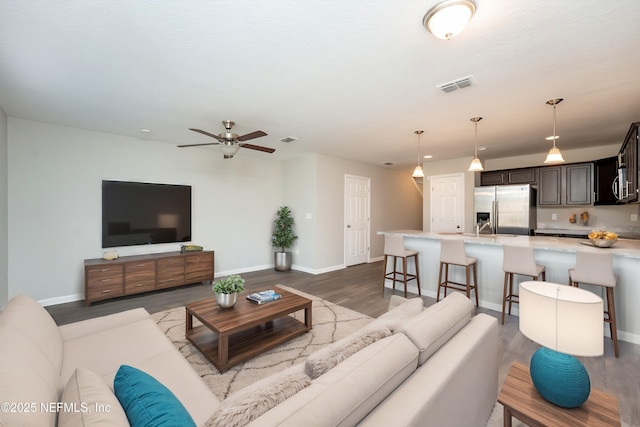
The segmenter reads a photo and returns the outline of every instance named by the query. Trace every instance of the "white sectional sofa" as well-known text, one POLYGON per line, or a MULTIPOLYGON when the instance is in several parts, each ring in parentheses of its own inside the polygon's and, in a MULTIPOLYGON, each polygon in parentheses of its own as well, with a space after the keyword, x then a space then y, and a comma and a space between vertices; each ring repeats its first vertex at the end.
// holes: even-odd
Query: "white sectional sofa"
POLYGON ((485 314, 473 315, 475 307, 464 295, 456 293, 423 310, 421 300, 393 299, 398 305, 362 330, 311 355, 305 362, 261 380, 220 402, 142 308, 58 327, 46 311, 28 296, 19 296, 11 300, 0 316, 0 401, 14 406, 0 412, 0 426, 53 426, 130 425, 127 416, 114 395, 113 379, 121 365, 129 365, 147 373, 168 388, 182 404, 196 425, 309 426, 393 425, 398 426, 485 426, 496 400, 498 388, 498 343, 497 320, 485 314), (109 406, 109 411, 95 410, 109 406))

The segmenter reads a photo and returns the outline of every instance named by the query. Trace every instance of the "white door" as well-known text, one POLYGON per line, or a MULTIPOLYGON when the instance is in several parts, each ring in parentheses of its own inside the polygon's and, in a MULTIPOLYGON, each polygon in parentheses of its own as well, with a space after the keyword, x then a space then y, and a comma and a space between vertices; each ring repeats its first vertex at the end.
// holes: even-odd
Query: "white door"
POLYGON ((431 220, 430 231, 464 232, 464 174, 455 174, 453 175, 430 176, 430 203, 431 207, 430 214, 431 220))
POLYGON ((369 254, 369 232, 370 180, 367 178, 345 175, 345 265, 349 266, 368 262, 369 254))

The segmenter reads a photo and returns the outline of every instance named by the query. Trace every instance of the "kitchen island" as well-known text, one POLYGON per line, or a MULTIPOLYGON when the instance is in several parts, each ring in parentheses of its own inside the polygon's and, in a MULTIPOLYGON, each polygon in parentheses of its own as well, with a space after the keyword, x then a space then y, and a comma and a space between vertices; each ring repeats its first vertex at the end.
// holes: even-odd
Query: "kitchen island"
MULTIPOLYGON (((640 240, 619 239, 612 248, 597 248, 590 244, 588 239, 542 236, 496 235, 478 235, 474 233, 426 232, 411 230, 401 230, 377 233, 382 235, 387 234, 403 235, 406 249, 418 250, 419 254, 420 279, 422 294, 435 298, 437 293, 440 251, 440 241, 444 239, 459 239, 464 241, 467 255, 478 259, 478 294, 481 307, 501 312, 504 275, 502 268, 503 246, 527 246, 533 248, 537 263, 546 266, 546 281, 558 283, 569 283, 568 269, 575 267, 575 255, 578 250, 593 252, 612 252, 614 272, 618 277, 615 295, 618 335, 619 340, 640 344, 640 240)), ((464 268, 450 268, 450 277, 455 281, 464 282, 464 268)), ((603 297, 603 288, 596 286, 580 285, 585 288, 603 297)), ((409 282, 409 290, 417 295, 417 289, 414 282, 409 282)), ((603 323, 604 334, 609 336, 609 328, 603 323)), ((520 281, 532 279, 516 275, 516 280, 520 281)), ((511 313, 517 314, 517 303, 511 313)), ((391 281, 387 279, 386 286, 391 288, 391 281)))

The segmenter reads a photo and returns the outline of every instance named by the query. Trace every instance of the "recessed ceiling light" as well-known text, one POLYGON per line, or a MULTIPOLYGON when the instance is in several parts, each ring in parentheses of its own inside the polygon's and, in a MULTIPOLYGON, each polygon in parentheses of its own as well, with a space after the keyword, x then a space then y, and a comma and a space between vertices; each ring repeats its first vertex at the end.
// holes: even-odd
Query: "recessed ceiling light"
POLYGON ((559 139, 559 137, 557 134, 555 137, 553 136, 546 137, 545 140, 552 141, 555 139, 555 140, 559 139))
POLYGON ((487 147, 481 146, 479 146, 478 149, 478 151, 486 151, 487 149, 487 147))
POLYGON ((424 155, 424 158, 426 159, 430 159, 434 156, 430 155, 424 155))
POLYGON ((395 163, 389 162, 382 162, 382 165, 389 166, 391 166, 395 163))
POLYGON ((150 129, 146 128, 141 128, 139 131, 143 133, 151 133, 152 131, 150 129))

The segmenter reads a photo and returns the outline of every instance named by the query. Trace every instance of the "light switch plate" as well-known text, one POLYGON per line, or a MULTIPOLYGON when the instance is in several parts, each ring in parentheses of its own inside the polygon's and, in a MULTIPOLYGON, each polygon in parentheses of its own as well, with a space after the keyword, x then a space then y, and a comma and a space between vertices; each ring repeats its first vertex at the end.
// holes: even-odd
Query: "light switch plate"
POLYGON ((630 221, 635 222, 639 221, 638 220, 638 214, 631 214, 630 219, 630 221))
POLYGON ((556 213, 552 213, 551 218, 551 219, 555 221, 556 219, 557 221, 557 215, 556 213))

